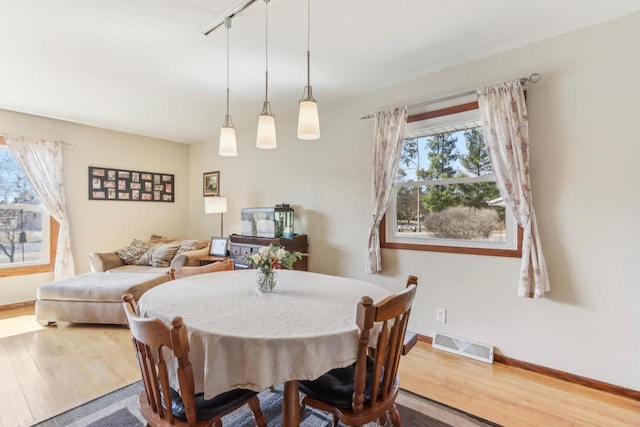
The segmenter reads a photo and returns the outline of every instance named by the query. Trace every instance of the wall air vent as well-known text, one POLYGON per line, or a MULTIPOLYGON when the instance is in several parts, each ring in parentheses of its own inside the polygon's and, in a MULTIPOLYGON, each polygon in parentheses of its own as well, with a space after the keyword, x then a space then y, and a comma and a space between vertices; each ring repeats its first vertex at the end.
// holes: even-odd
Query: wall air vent
POLYGON ((470 341, 465 339, 454 337, 439 333, 436 333, 432 342, 432 347, 485 362, 489 363, 493 363, 494 353, 493 346, 470 341))

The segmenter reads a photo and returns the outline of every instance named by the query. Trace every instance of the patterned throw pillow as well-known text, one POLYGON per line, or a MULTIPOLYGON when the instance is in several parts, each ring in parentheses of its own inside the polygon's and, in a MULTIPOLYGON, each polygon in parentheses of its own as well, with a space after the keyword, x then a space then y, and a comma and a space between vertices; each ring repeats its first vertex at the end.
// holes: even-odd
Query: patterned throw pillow
POLYGON ((182 243, 176 253, 176 255, 186 252, 195 250, 200 249, 199 244, 201 243, 197 240, 185 240, 179 243, 182 243))
POLYGON ((151 244, 138 239, 134 239, 130 245, 124 248, 117 250, 116 253, 123 261, 126 264, 135 264, 142 255, 149 250, 151 244))
POLYGON ((136 265, 150 265, 152 258, 153 251, 156 245, 152 244, 150 248, 136 261, 136 265))
POLYGON ((151 257, 150 265, 156 267, 169 267, 171 262, 180 246, 182 242, 173 242, 171 243, 166 243, 160 244, 154 247, 151 257))

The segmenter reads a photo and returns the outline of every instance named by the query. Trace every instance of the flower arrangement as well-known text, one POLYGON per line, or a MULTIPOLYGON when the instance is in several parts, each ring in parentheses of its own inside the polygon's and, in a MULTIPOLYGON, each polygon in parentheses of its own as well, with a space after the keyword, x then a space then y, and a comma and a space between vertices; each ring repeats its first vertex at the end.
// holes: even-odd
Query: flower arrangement
POLYGON ((264 272, 268 272, 274 269, 280 269, 284 268, 288 269, 292 269, 295 262, 308 254, 306 254, 299 252, 290 252, 281 247, 275 247, 272 243, 267 247, 261 247, 257 253, 245 256, 245 260, 252 266, 254 266, 264 272))

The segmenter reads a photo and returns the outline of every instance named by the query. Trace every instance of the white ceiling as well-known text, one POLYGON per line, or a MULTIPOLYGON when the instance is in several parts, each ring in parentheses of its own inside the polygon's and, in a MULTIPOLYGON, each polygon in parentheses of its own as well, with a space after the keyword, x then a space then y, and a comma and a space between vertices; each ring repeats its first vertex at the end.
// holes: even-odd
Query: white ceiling
MULTIPOLYGON (((205 38, 201 30, 242 2, 235 0, 0 0, 0 108, 100 127, 188 143, 217 137, 225 112, 225 30, 223 26, 205 38)), ((367 92, 510 49, 620 17, 640 10, 639 0, 311 0, 311 82, 319 105, 367 92)), ((306 81, 306 0, 272 0, 269 4, 269 96, 275 116, 294 113, 306 81)), ((231 114, 237 127, 256 122, 264 99, 265 40, 265 2, 258 1, 232 20, 231 39, 231 114)))

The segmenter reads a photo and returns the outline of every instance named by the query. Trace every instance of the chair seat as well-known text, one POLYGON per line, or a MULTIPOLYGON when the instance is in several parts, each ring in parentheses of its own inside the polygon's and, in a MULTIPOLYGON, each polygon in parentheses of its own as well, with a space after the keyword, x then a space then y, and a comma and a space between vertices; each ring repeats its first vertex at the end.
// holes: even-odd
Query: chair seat
MULTIPOLYGON (((351 365, 343 368, 338 368, 331 370, 314 380, 309 380, 299 381, 299 389, 309 397, 335 407, 344 409, 348 409, 352 407, 354 389, 355 369, 355 363, 351 365)), ((371 357, 367 357, 366 384, 364 393, 365 403, 371 399, 374 361, 371 357)))
MULTIPOLYGON (((195 395, 195 401, 197 417, 198 421, 215 417, 234 407, 239 405, 258 393, 257 392, 244 389, 236 389, 219 394, 219 395, 205 401, 203 392, 195 395)), ((172 411, 175 417, 186 421, 186 414, 184 404, 179 392, 171 388, 172 402, 172 411)))

